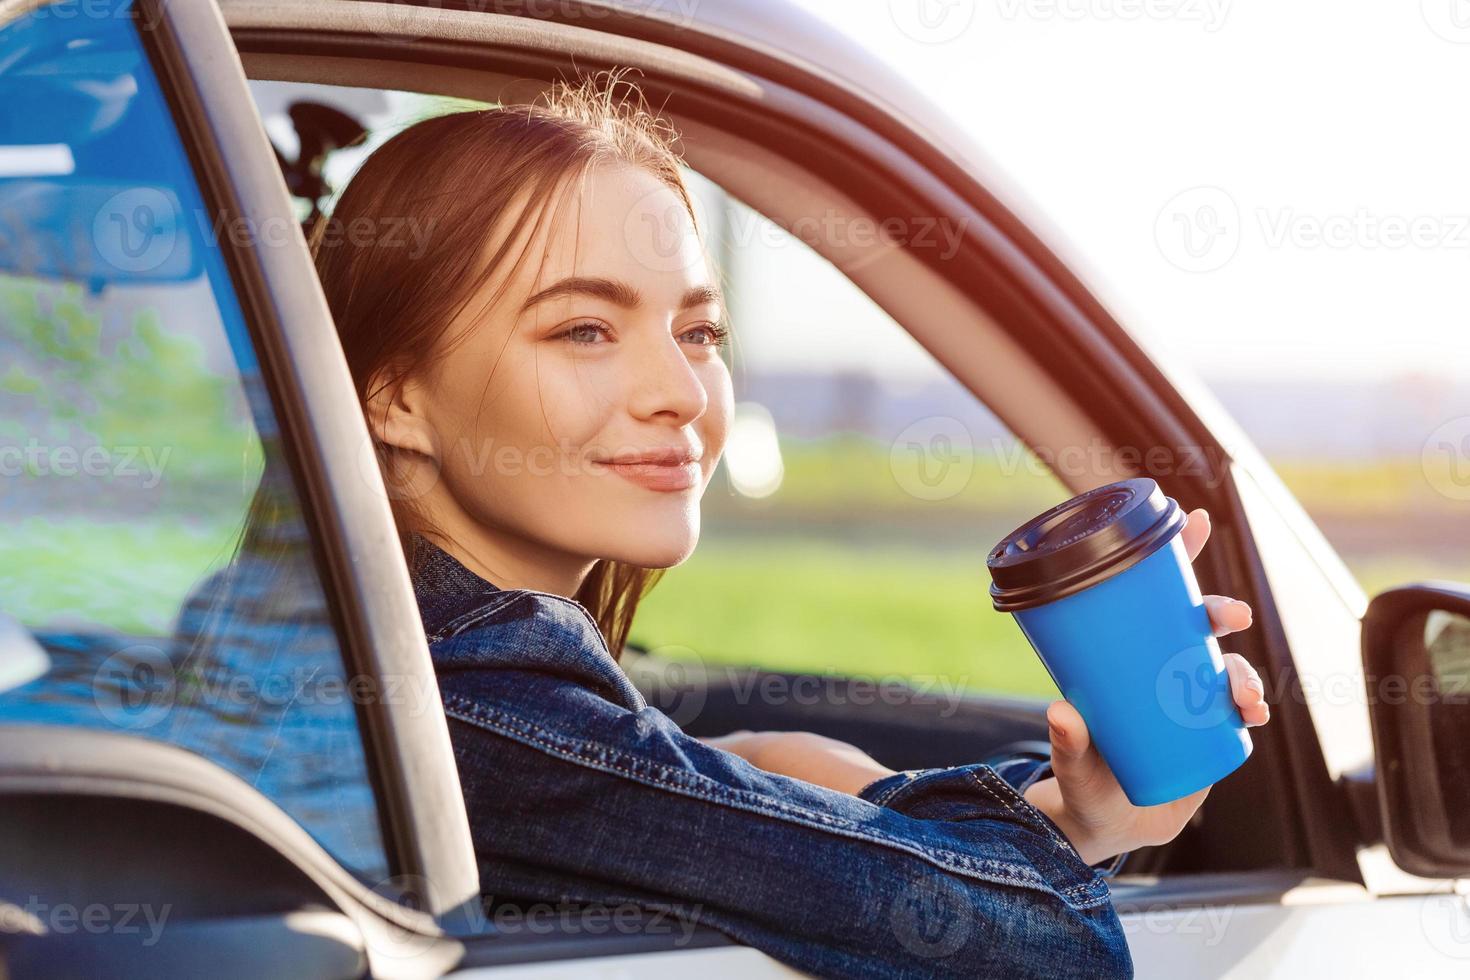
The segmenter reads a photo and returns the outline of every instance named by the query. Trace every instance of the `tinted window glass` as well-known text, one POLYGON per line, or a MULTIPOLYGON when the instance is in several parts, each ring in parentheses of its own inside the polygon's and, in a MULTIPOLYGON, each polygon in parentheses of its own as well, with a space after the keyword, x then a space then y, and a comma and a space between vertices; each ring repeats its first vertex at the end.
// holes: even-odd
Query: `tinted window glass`
POLYGON ((0 722, 93 727, 171 742, 217 762, 275 801, 348 867, 370 880, 387 874, 381 833, 350 684, 272 405, 219 244, 229 229, 206 208, 178 132, 125 2, 103 13, 102 4, 42 8, 0 29, 0 525, 0 722))

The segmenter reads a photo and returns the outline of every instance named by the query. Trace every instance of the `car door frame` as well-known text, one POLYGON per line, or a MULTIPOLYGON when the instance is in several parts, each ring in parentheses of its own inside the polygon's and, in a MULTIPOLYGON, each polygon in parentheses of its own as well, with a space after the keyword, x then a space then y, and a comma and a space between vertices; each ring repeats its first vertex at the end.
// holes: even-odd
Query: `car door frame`
POLYGON ((364 685, 355 700, 384 830, 390 869, 420 910, 438 916, 461 910, 479 896, 473 849, 448 730, 406 566, 400 559, 396 528, 349 371, 312 260, 224 20, 216 4, 134 0, 142 32, 217 227, 230 230, 218 240, 252 334, 279 423, 341 644, 348 681, 364 685), (412 697, 403 697, 403 685, 413 685, 412 697))

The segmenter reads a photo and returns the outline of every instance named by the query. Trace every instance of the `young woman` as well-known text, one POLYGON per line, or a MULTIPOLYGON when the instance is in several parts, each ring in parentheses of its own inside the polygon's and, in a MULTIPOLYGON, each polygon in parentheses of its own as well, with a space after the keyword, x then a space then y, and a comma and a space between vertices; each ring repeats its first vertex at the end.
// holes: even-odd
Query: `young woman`
MULTIPOLYGON (((1132 848, 1173 839, 1208 792, 1161 807, 1134 809, 1089 741, 1081 716, 1063 700, 1049 707, 1053 760, 893 772, 854 747, 806 733, 742 732, 701 742, 646 705, 617 662, 637 604, 659 572, 689 557, 700 534, 699 502, 724 448, 732 409, 731 378, 720 352, 729 331, 667 125, 649 113, 638 90, 616 75, 553 90, 541 103, 434 117, 402 131, 371 155, 340 198, 331 219, 338 230, 407 222, 423 246, 413 255, 372 234, 314 235, 318 267, 383 465, 448 715, 487 902, 631 903, 698 920, 819 976, 1129 975, 1132 962, 1099 865, 1132 848)), ((1234 696, 1249 724, 1267 721, 1260 681, 1242 658, 1228 658, 1234 696)), ((1206 597, 1218 636, 1250 625, 1250 609, 1233 599, 1206 597)), ((1205 545, 1209 520, 1197 510, 1183 532, 1191 557, 1205 545)))

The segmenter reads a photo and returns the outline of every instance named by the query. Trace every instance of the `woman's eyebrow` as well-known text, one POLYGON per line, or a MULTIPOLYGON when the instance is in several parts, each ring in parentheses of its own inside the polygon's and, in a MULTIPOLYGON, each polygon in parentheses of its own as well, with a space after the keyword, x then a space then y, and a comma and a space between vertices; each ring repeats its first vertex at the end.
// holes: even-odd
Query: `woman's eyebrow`
MULTIPOLYGON (((619 306, 630 309, 640 307, 643 302, 642 294, 634 287, 623 281, 599 277, 567 277, 531 296, 522 307, 522 313, 545 301, 565 295, 586 295, 605 300, 619 306)), ((723 298, 719 289, 710 284, 702 284, 687 289, 679 309, 686 309, 710 303, 723 307, 723 298)))

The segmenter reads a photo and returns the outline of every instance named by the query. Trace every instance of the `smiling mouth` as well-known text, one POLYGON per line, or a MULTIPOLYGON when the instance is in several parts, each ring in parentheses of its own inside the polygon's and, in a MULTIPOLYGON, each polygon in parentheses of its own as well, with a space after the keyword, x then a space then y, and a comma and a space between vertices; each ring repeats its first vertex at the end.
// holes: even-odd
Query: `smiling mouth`
POLYGON ((594 465, 603 468, 647 489, 662 492, 675 492, 691 489, 698 486, 701 474, 698 463, 686 456, 684 461, 668 463, 593 461, 594 465))

